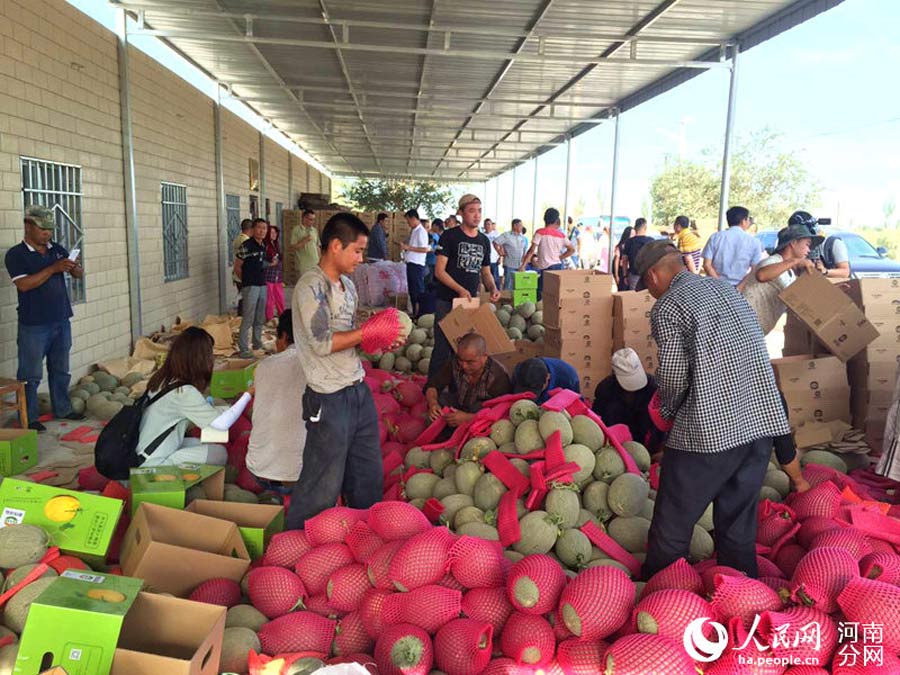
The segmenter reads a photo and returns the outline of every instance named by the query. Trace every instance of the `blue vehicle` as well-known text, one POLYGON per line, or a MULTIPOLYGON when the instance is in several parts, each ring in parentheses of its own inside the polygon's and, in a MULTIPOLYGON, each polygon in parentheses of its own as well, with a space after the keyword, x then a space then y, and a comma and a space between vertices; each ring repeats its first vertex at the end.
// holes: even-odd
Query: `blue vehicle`
MULTIPOLYGON (((839 237, 847 247, 849 254, 851 271, 854 277, 859 278, 873 277, 890 278, 900 278, 900 263, 886 256, 887 251, 884 247, 875 248, 864 238, 856 233, 844 231, 829 231, 826 235, 839 237)), ((773 252, 777 239, 777 231, 764 231, 756 234, 756 238, 761 241, 767 251, 773 252)))

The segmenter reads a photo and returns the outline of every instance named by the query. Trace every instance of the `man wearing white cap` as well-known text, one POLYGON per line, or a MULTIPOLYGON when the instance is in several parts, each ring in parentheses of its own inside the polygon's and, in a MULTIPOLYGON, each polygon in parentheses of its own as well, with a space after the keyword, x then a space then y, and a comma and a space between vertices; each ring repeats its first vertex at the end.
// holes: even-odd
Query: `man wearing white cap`
POLYGON ((651 399, 657 388, 655 379, 646 373, 636 352, 629 347, 616 351, 612 358, 613 374, 600 382, 595 391, 593 409, 603 420, 607 426, 624 424, 629 427, 633 440, 645 445, 651 453, 660 450, 665 435, 655 427, 650 418, 648 407, 651 399))

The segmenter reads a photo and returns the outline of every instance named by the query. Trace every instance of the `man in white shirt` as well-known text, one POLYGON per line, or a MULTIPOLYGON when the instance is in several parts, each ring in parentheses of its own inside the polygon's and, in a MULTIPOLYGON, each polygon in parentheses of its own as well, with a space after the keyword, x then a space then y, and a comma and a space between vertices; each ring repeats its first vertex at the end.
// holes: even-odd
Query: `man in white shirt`
POLYGON ((523 258, 528 246, 528 241, 523 232, 523 225, 521 219, 513 219, 510 231, 499 236, 492 242, 494 250, 502 256, 504 272, 503 279, 503 290, 513 290, 513 276, 522 264, 523 258))
POLYGON ((414 318, 418 317, 422 298, 425 294, 425 279, 427 255, 430 250, 430 244, 428 232, 422 224, 416 209, 410 209, 404 214, 411 231, 408 243, 402 243, 401 247, 405 254, 408 290, 414 318))
POLYGON ((494 222, 489 218, 484 220, 484 232, 488 239, 491 245, 490 256, 490 269, 497 288, 501 288, 499 269, 500 253, 496 250, 495 241, 500 235, 494 222))
POLYGON ((288 309, 280 315, 277 329, 276 354, 262 360, 256 368, 254 378, 255 392, 252 428, 246 460, 247 468, 264 487, 280 491, 297 481, 302 467, 302 456, 306 438, 306 429, 302 417, 302 394, 306 387, 306 379, 294 344, 292 320, 292 310, 288 309))

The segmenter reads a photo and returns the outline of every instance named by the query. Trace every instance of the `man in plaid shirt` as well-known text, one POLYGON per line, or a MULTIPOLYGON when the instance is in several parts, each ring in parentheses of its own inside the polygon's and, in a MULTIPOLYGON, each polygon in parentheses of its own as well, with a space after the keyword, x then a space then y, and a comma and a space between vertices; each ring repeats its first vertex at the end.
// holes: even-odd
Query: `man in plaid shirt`
POLYGON ((636 257, 636 270, 653 296, 658 299, 651 313, 651 330, 659 351, 658 381, 659 414, 671 427, 661 465, 661 476, 644 568, 645 579, 681 557, 687 557, 694 525, 712 501, 718 564, 734 567, 755 578, 757 574, 755 544, 757 525, 757 502, 773 446, 773 438, 790 432, 763 336, 754 313, 742 296, 726 281, 692 275, 684 266, 683 255, 667 240, 646 245, 636 257))

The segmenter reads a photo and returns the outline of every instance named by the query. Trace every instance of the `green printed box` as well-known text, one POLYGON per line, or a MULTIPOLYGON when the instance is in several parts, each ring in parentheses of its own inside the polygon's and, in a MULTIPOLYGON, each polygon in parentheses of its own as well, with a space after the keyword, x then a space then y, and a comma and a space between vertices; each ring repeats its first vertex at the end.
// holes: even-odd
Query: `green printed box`
POLYGON ((536 290, 538 285, 538 278, 539 274, 535 272, 513 272, 513 286, 514 290, 536 290))
POLYGON ((284 530, 284 510, 282 506, 206 500, 199 499, 192 502, 185 510, 231 522, 237 525, 251 559, 256 560, 261 557, 272 536, 284 530))
POLYGON ((59 547, 61 551, 94 561, 104 560, 123 508, 122 500, 7 478, 0 485, 0 527, 24 523, 42 527, 48 534, 53 545, 59 547))
POLYGON ((11 476, 20 474, 38 463, 38 450, 37 431, 24 429, 0 429, 0 476, 11 476))
POLYGON ((257 361, 249 359, 229 359, 214 369, 210 385, 210 395, 215 398, 228 399, 237 397, 248 389, 253 383, 254 374, 257 361))
POLYGON ((537 303, 537 290, 536 289, 520 290, 513 290, 512 297, 513 306, 517 307, 522 304, 528 302, 537 303))
POLYGON ((224 497, 224 486, 225 470, 223 466, 189 463, 184 463, 177 465, 163 465, 152 467, 142 467, 131 469, 130 474, 132 516, 136 512, 141 503, 146 502, 177 509, 184 509, 186 505, 186 492, 190 488, 198 485, 202 487, 207 499, 221 501, 224 497))

